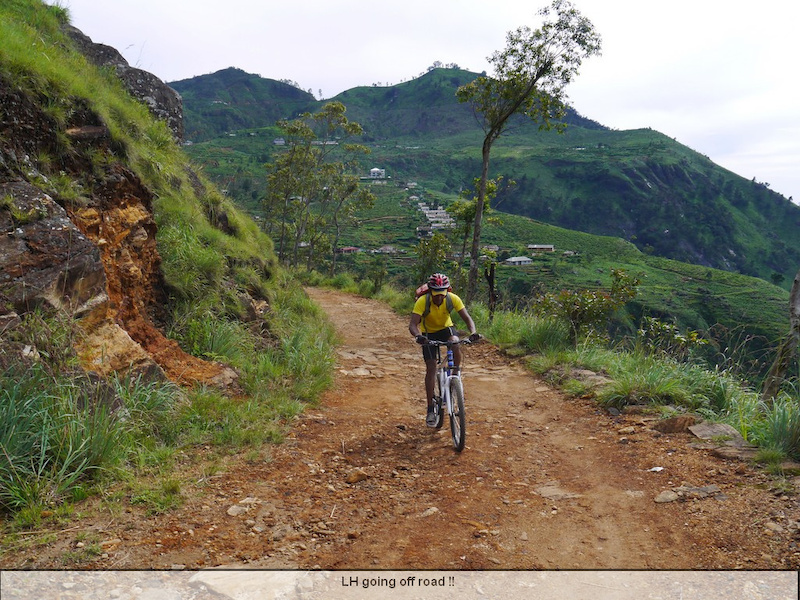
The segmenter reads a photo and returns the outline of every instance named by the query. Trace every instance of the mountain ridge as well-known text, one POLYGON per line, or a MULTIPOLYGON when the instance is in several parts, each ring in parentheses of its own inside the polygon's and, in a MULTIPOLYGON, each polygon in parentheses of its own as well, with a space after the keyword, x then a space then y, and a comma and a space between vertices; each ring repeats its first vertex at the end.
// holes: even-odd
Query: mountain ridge
MULTIPOLYGON (((686 262, 757 276, 786 286, 800 263, 800 250, 795 241, 800 233, 800 208, 764 184, 748 180, 716 164, 707 157, 653 129, 614 130, 569 109, 565 134, 537 130, 537 125, 519 118, 493 148, 491 174, 517 183, 499 194, 495 202, 498 209, 584 232, 622 237, 646 252, 686 262)), ((477 175, 482 134, 469 107, 456 101, 455 90, 478 75, 458 68, 436 68, 415 79, 393 86, 351 88, 324 102, 290 86, 234 69, 172 83, 183 96, 188 130, 221 131, 230 123, 246 123, 248 128, 273 129, 277 118, 292 118, 302 111, 314 111, 326 102, 337 101, 346 105, 348 118, 364 126, 364 142, 372 147, 371 163, 383 165, 397 179, 416 180, 447 198, 455 198, 477 175), (256 102, 238 101, 230 86, 224 88, 217 79, 235 74, 235 89, 260 94, 256 102), (223 116, 213 110, 210 102, 222 102, 232 99, 223 116), (201 100, 197 89, 205 90, 201 100)), ((274 149, 263 144, 258 155, 266 163, 274 149)), ((238 142, 228 141, 224 144, 237 149, 238 142)), ((209 140, 232 134, 230 129, 209 140)))

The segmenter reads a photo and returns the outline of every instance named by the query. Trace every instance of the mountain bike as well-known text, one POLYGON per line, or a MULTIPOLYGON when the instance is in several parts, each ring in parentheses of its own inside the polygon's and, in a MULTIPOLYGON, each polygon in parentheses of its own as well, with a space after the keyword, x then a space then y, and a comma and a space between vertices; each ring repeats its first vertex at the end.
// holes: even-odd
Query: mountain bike
POLYGON ((456 452, 461 452, 465 446, 466 432, 466 422, 463 384, 460 373, 453 373, 454 364, 452 346, 473 343, 468 339, 463 339, 456 342, 441 342, 429 339, 426 344, 437 347, 437 359, 436 392, 434 396, 434 413, 437 419, 436 424, 437 429, 442 427, 444 418, 445 410, 449 416, 453 445, 456 452), (444 360, 439 350, 443 346, 448 347, 444 360))

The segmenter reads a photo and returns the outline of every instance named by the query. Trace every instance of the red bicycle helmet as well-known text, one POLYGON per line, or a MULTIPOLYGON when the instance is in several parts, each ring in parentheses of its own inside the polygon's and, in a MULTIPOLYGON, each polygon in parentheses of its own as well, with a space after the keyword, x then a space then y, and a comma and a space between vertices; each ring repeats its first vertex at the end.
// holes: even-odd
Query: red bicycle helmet
POLYGON ((435 273, 429 277, 428 285, 429 289, 436 290, 445 290, 449 289, 450 285, 449 280, 447 276, 441 273, 435 273))

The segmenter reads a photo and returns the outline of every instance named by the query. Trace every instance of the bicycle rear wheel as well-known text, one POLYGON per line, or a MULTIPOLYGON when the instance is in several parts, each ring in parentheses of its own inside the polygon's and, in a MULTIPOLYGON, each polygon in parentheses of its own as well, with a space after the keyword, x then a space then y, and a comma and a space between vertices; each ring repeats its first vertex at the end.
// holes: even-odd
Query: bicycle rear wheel
POLYGON ((466 431, 466 427, 464 397, 462 381, 459 377, 455 377, 450 380, 450 390, 452 409, 450 416, 450 421, 453 445, 457 452, 461 452, 465 445, 466 431))

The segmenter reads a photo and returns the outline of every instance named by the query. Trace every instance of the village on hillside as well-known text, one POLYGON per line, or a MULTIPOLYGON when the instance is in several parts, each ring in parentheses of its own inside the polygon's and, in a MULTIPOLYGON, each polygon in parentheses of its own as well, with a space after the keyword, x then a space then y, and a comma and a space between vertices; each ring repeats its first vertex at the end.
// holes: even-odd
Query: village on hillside
MULTIPOLYGON (((416 191, 418 187, 417 182, 408 182, 404 187, 405 191, 409 193, 407 200, 410 206, 414 207, 424 218, 424 223, 415 227, 415 236, 420 239, 433 236, 435 233, 455 228, 456 221, 443 205, 424 201, 421 193, 416 191)), ((526 246, 529 255, 508 256, 501 263, 510 266, 524 266, 533 264, 535 256, 556 253, 556 247, 552 244, 535 244, 531 243, 526 246)), ((336 252, 340 254, 355 254, 363 252, 368 252, 372 254, 403 254, 407 252, 392 245, 384 245, 380 247, 368 250, 353 246, 337 247, 336 252)), ((373 167, 367 176, 361 176, 360 181, 374 185, 386 185, 391 181, 391 177, 386 175, 386 169, 373 167)), ((483 251, 492 253, 497 256, 502 252, 498 245, 483 245, 483 251)), ((576 256, 578 252, 571 250, 563 250, 562 256, 576 256)))

